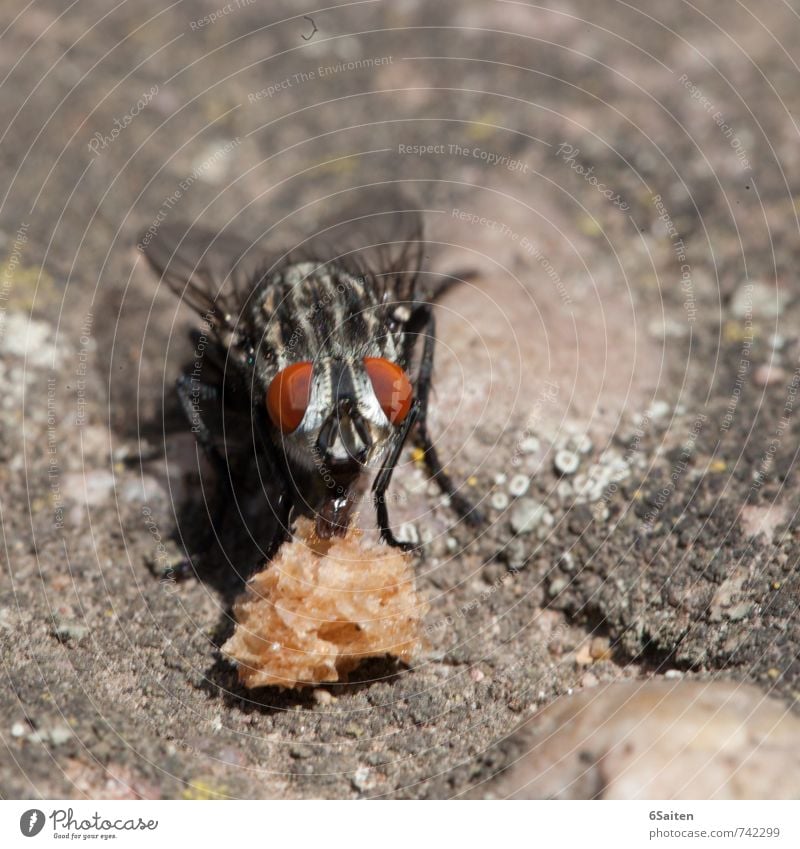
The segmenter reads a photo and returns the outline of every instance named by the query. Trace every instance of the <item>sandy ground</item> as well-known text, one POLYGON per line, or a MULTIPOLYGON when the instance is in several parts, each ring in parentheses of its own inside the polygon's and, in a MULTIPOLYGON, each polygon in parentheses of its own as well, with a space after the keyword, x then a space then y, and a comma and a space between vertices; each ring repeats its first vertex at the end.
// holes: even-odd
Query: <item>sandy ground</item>
POLYGON ((0 580, 0 649, 2 653, 0 793, 5 797, 444 797, 489 792, 514 747, 512 731, 557 697, 621 679, 747 680, 792 711, 800 695, 796 498, 800 358, 796 195, 799 20, 786 4, 757 4, 570 3, 358 3, 313 13, 316 34, 296 3, 241 2, 82 4, 69 11, 53 0, 24 7, 14 0, 0 10, 1 205, 0 472, 5 567, 0 580), (160 579, 164 564, 179 565, 207 519, 200 488, 214 484, 176 420, 173 381, 192 351, 185 335, 193 320, 151 277, 135 247, 138 232, 166 217, 230 226, 250 238, 304 237, 355 185, 400 180, 425 212, 432 270, 478 269, 481 275, 447 294, 439 309, 440 341, 431 424, 449 469, 488 515, 479 533, 460 526, 408 454, 396 476, 397 517, 425 541, 416 572, 429 603, 429 653, 412 667, 374 660, 345 683, 303 693, 242 689, 218 649, 231 631, 231 604, 258 559, 240 526, 227 529, 221 551, 180 584, 160 579))

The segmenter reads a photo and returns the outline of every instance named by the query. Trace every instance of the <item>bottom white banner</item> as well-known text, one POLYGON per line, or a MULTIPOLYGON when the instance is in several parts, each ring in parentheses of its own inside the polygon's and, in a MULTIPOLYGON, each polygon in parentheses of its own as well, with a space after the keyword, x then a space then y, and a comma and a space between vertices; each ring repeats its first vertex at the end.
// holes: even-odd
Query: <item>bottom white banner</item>
POLYGON ((641 846, 790 847, 800 847, 800 802, 641 802, 451 801, 415 802, 379 801, 359 804, 339 801, 20 801, 0 801, 0 846, 34 846, 38 843, 100 841, 119 846, 173 847, 196 841, 203 847, 217 843, 230 846, 235 841, 306 846, 316 841, 329 849, 368 847, 408 849, 410 840, 417 846, 432 846, 439 840, 461 847, 494 847, 508 840, 509 845, 585 847, 622 849, 641 846))

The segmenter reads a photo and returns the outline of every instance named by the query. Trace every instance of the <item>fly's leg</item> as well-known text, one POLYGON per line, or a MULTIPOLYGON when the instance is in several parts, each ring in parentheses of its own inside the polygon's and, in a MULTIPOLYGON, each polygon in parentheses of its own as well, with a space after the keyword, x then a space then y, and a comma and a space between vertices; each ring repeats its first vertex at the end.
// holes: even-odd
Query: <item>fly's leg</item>
POLYGON ((397 464, 403 447, 412 428, 420 413, 420 403, 417 398, 409 411, 396 437, 389 456, 377 475, 373 484, 373 495, 381 538, 388 544, 406 551, 414 549, 414 544, 398 540, 392 532, 389 524, 388 509, 386 503, 386 492, 390 483, 392 474, 397 464))
POLYGON ((290 528, 291 514, 294 504, 293 491, 288 484, 289 477, 285 466, 267 435, 262 417, 254 418, 255 432, 258 437, 262 450, 259 456, 266 461, 268 480, 278 485, 280 491, 275 498, 267 497, 276 523, 274 531, 269 542, 264 551, 265 560, 270 560, 276 555, 279 548, 291 535, 290 528), (272 506, 274 500, 277 506, 272 506))
MULTIPOLYGON (((432 374, 435 343, 435 321, 432 305, 424 304, 419 307, 411 321, 421 327, 421 331, 424 335, 423 351, 417 381, 416 395, 420 405, 420 412, 417 424, 416 441, 424 453, 424 461, 431 477, 437 484, 442 492, 449 497, 450 504, 457 514, 471 526, 479 526, 483 521, 483 516, 476 506, 459 492, 449 475, 445 472, 427 428, 427 414, 432 374)), ((410 322, 409 330, 413 332, 410 322)))

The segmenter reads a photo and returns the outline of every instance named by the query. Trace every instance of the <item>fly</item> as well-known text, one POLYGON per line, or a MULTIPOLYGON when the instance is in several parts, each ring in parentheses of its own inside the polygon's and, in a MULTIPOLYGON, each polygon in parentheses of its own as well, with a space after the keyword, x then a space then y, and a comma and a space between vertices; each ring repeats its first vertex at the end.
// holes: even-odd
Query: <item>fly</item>
POLYGON ((198 441, 217 470, 224 505, 231 501, 234 476, 225 444, 225 416, 245 416, 252 430, 251 450, 258 454, 271 485, 270 508, 277 521, 267 556, 272 556, 286 537, 294 511, 315 517, 317 535, 323 539, 343 535, 350 524, 354 503, 371 471, 374 475, 371 492, 381 536, 388 544, 406 549, 412 545, 399 541, 391 530, 386 494, 404 445, 411 437, 421 449, 429 472, 460 516, 474 524, 480 520, 477 511, 458 491, 443 468, 429 433, 427 420, 435 342, 434 297, 453 281, 444 280, 437 293, 423 284, 421 219, 415 211, 372 214, 327 229, 327 237, 291 254, 267 255, 247 241, 179 224, 165 224, 143 239, 145 257, 173 292, 203 318, 203 330, 192 333, 195 340, 204 339, 202 368, 185 373, 177 382, 178 398, 198 441), (358 242, 346 234, 354 229, 360 234, 358 242))

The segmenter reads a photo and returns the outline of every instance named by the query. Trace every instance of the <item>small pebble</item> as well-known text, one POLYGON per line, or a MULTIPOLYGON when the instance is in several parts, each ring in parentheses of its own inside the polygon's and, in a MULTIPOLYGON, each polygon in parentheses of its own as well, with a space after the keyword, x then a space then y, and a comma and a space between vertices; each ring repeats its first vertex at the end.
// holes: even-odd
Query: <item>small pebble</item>
POLYGON ((588 434, 583 434, 576 437, 574 441, 575 449, 581 454, 586 454, 590 453, 593 447, 593 444, 588 434))
POLYGON ((419 543, 419 534, 416 527, 413 523, 404 523, 399 527, 397 534, 397 539, 402 542, 407 542, 413 544, 419 543))
POLYGON ((746 618, 751 611, 753 606, 750 602, 742 602, 732 607, 728 610, 727 615, 730 621, 740 621, 746 618))
POLYGON ((550 597, 555 597, 567 587, 568 583, 566 578, 559 577, 550 582, 549 593, 550 597))
POLYGON ((356 789, 363 791, 367 791, 374 788, 377 783, 373 772, 368 766, 361 766, 356 769, 352 779, 352 782, 356 789))
POLYGON ((656 421, 667 416, 670 411, 670 406, 665 400, 655 400, 652 404, 648 412, 648 415, 651 420, 656 421))
POLYGON ((599 684, 599 680, 597 678, 592 672, 588 672, 581 678, 581 684, 583 688, 589 688, 597 686, 599 684))
POLYGON ((591 479, 586 474, 581 474, 574 477, 573 488, 575 494, 580 497, 584 497, 588 495, 592 487, 593 483, 591 479))
POLYGON ((61 622, 55 627, 54 634, 60 642, 65 643, 70 641, 79 642, 90 632, 87 626, 72 622, 61 622))
POLYGON ((573 498, 574 494, 572 483, 567 480, 560 480, 556 488, 556 493, 561 503, 569 501, 573 498))
POLYGON ((742 284, 735 293, 731 301, 730 310, 733 316, 740 319, 744 319, 751 316, 754 318, 773 319, 779 316, 783 312, 784 300, 781 292, 776 286, 760 282, 742 284))
POLYGON ((545 506, 539 502, 529 498, 523 498, 516 503, 511 513, 510 521, 512 530, 516 533, 521 534, 528 533, 534 530, 543 520, 547 512, 545 506))
POLYGON ((303 759, 311 757, 315 754, 315 749, 311 746, 303 744, 295 744, 289 750, 289 755, 294 759, 303 759))
POLYGON ((111 472, 103 470, 89 470, 84 473, 70 473, 63 476, 61 484, 64 497, 80 505, 97 506, 105 504, 112 496, 115 483, 115 477, 111 472))
POLYGON ((648 326, 648 331, 650 335, 657 339, 666 338, 680 338, 686 336, 687 330, 685 323, 669 319, 664 321, 657 319, 651 322, 648 326))
POLYGON ((507 479, 507 475, 504 473, 497 473, 494 477, 494 481, 495 485, 500 486, 506 483, 507 479))
POLYGON ((15 738, 23 737, 28 732, 29 728, 25 723, 17 722, 12 725, 11 730, 11 736, 15 738))
POLYGON ((556 470, 563 475, 572 475, 577 471, 579 464, 579 458, 577 454, 564 448, 556 453, 554 462, 556 470))
POLYGON ((212 185, 218 185, 224 182, 229 172, 236 155, 234 141, 227 139, 220 139, 213 142, 209 142, 204 148, 200 149, 192 164, 194 170, 202 181, 212 185))
POLYGON ((560 555, 559 562, 559 566, 566 571, 570 572, 574 570, 575 566, 573 554, 569 551, 565 551, 560 555))
POLYGON ((48 739, 55 746, 59 746, 67 742, 73 737, 73 733, 72 729, 64 725, 58 725, 49 730, 46 734, 41 735, 43 739, 48 739))
POLYGON ((503 553, 503 558, 512 572, 517 572, 527 565, 529 557, 528 549, 523 540, 518 537, 513 537, 508 543, 503 553))
POLYGON ((530 485, 530 480, 526 475, 518 474, 512 477, 508 487, 510 495, 516 498, 523 496, 528 492, 530 485))
POLYGON ((611 656, 609 639, 606 637, 594 637, 590 644, 590 653, 592 658, 596 660, 603 660, 607 659, 611 656))
POLYGON ((327 689, 317 688, 313 690, 312 695, 317 703, 323 705, 330 705, 335 701, 335 697, 327 689))
POLYGON ((519 444, 520 451, 524 454, 532 454, 538 452, 540 448, 540 442, 538 438, 533 436, 528 436, 521 440, 519 444))
POLYGON ((493 509, 501 511, 507 508, 510 502, 508 495, 504 491, 498 490, 491 495, 490 499, 490 503, 493 509))
POLYGON ((784 369, 778 366, 772 366, 764 364, 757 367, 753 373, 753 381, 757 386, 764 387, 785 382, 787 375, 784 369))
POLYGON ((24 312, 12 312, 6 313, 4 308, 4 333, 0 339, 2 343, 2 350, 10 357, 24 359, 27 366, 44 367, 52 366, 54 353, 54 342, 56 335, 51 325, 31 318, 24 312))
POLYGON ((470 677, 474 682, 478 683, 484 680, 485 674, 481 670, 477 668, 470 669, 470 677))

